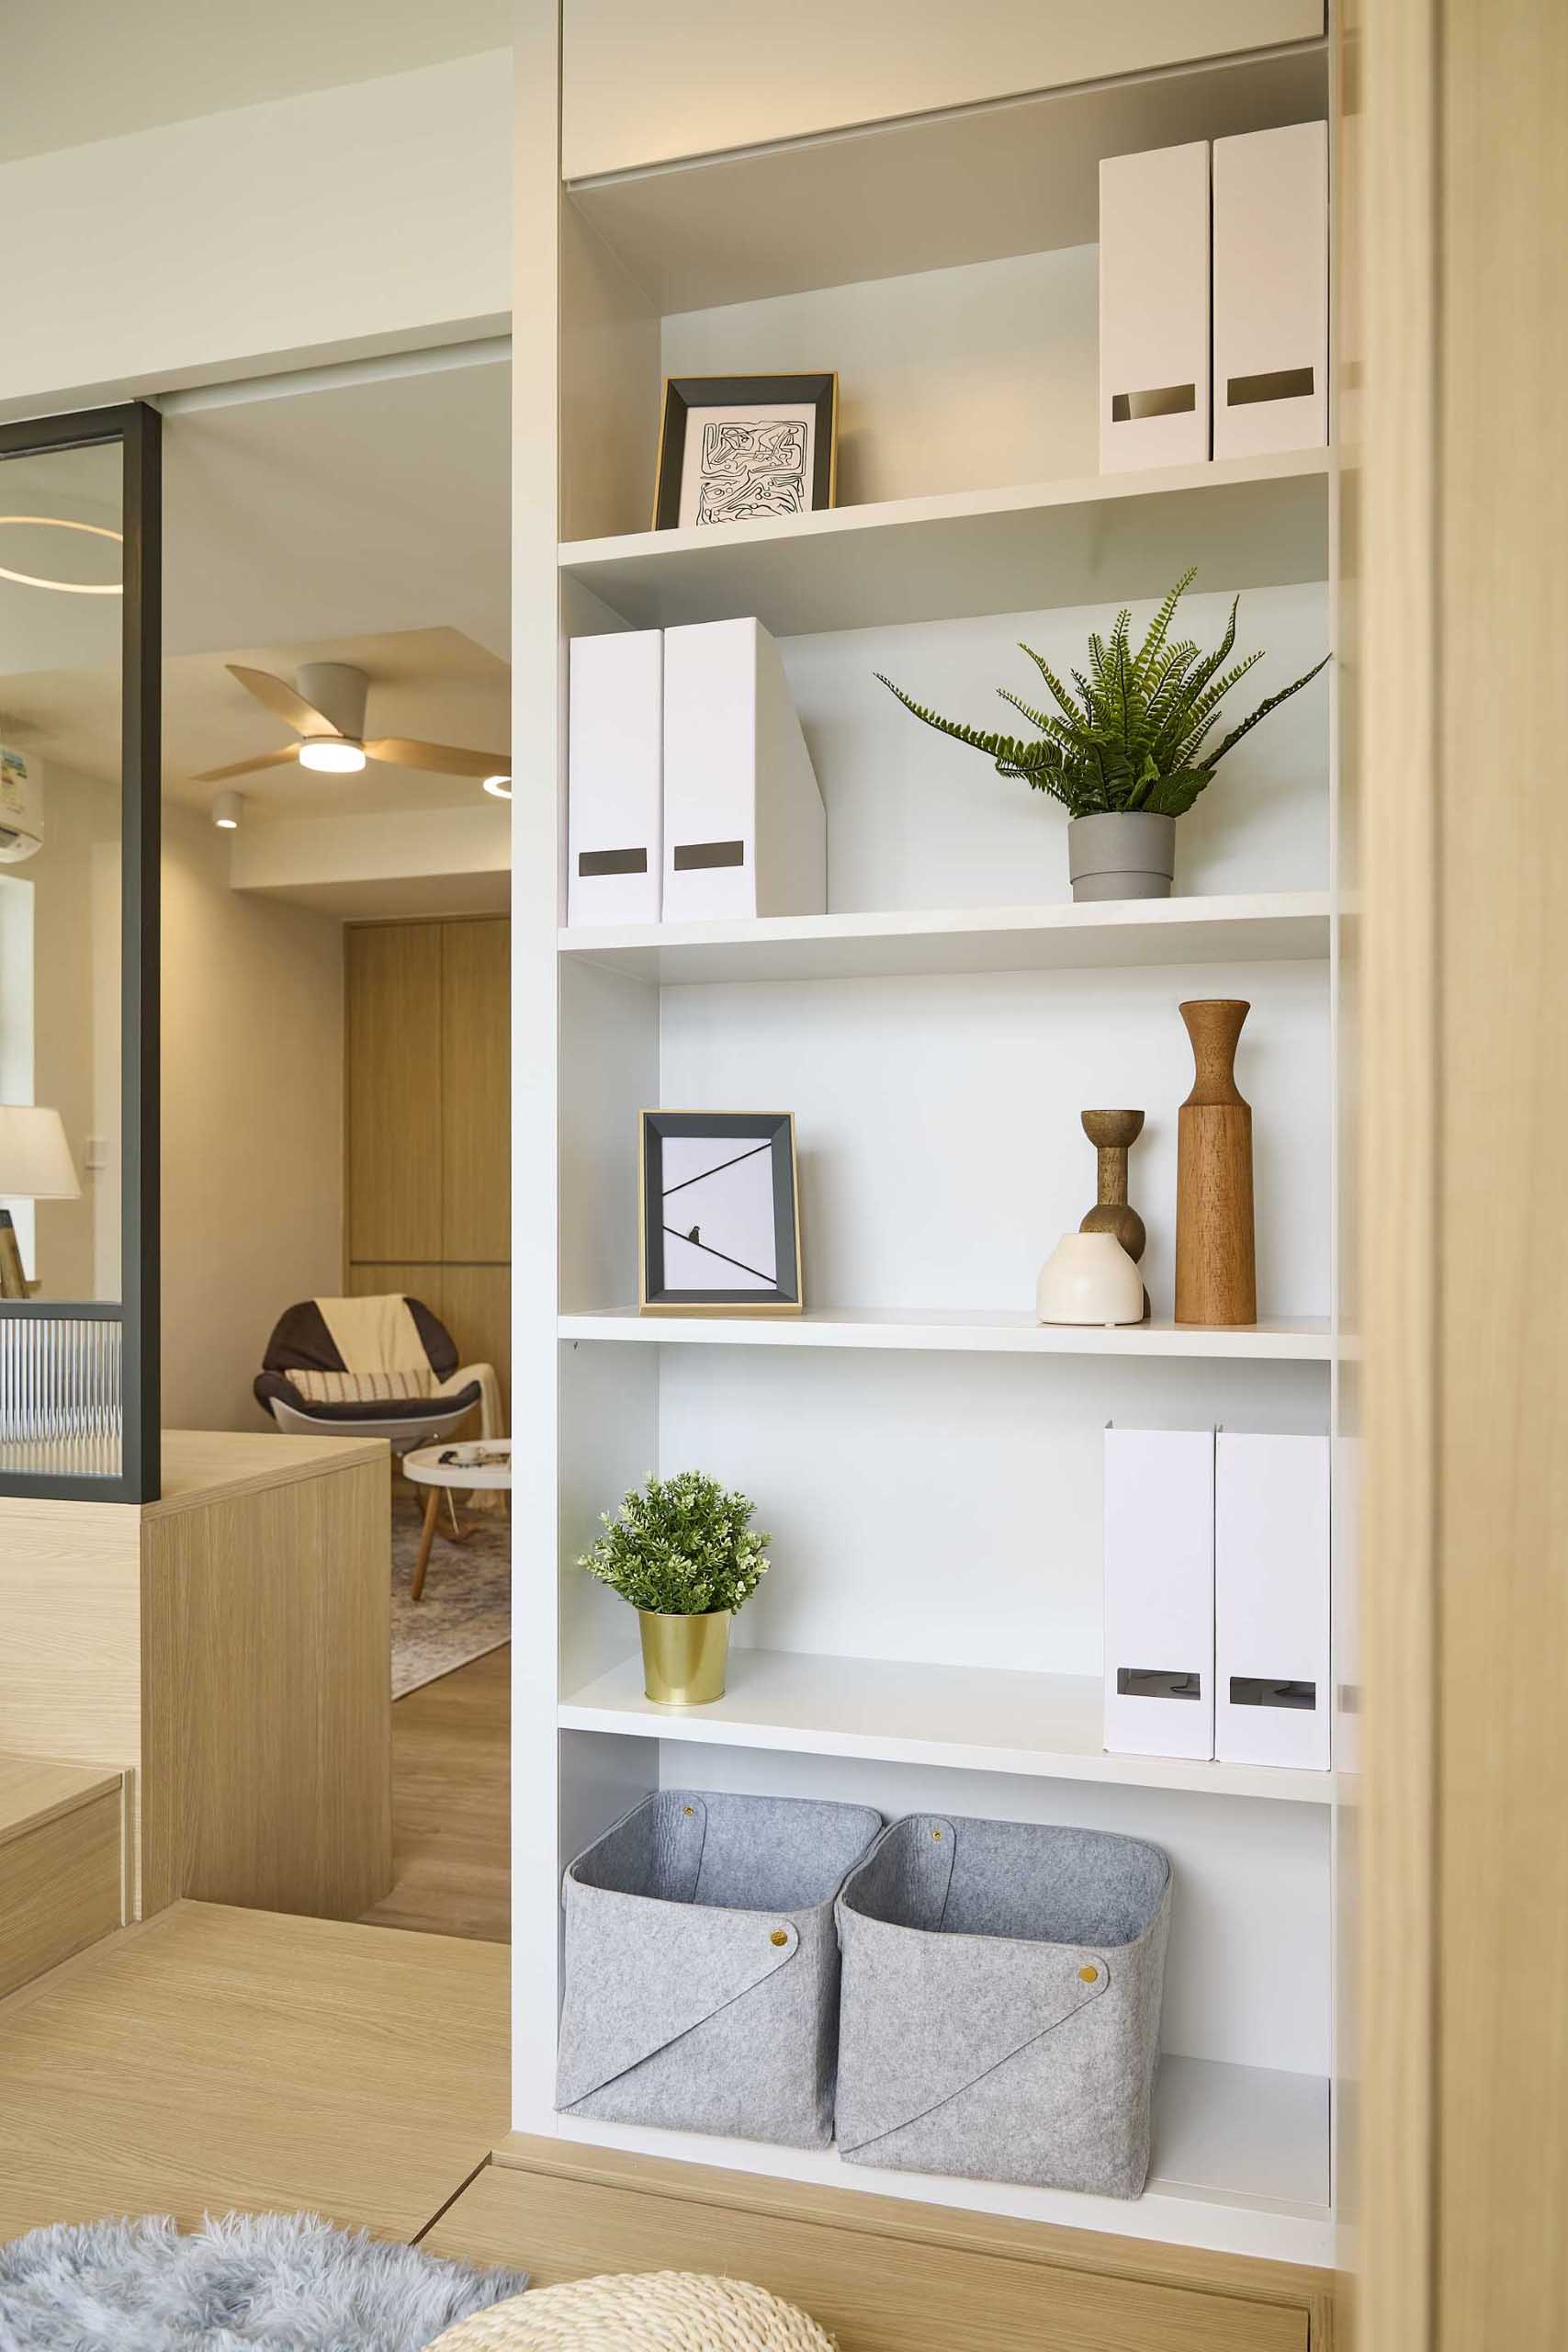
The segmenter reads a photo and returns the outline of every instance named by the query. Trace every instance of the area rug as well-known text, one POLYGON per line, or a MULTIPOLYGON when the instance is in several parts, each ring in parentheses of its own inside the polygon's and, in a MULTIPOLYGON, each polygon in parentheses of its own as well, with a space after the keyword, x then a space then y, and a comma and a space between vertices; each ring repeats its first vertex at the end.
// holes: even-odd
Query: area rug
POLYGON ((394 1495, 392 1511, 391 1651, 394 1700, 505 1644, 510 1638, 511 1520, 499 1512, 470 1514, 459 1504, 460 1525, 474 1532, 463 1544, 448 1544, 438 1531, 432 1549, 423 1597, 416 1605, 410 1595, 423 1514, 422 1498, 394 1495))
POLYGON ((0 2352, 423 2352, 446 2327, 522 2291, 527 2274, 476 2268, 333 2226, 312 2214, 228 2215, 184 2236, 162 2216, 39 2229, 0 2249, 0 2352))

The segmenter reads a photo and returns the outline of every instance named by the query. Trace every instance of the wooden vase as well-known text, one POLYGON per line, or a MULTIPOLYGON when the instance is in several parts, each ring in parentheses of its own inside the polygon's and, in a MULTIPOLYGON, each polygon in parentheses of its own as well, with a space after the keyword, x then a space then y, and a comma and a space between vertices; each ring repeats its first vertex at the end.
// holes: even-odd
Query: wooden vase
POLYGON ((1234 1071, 1235 1053, 1250 1004, 1237 1000, 1192 1001, 1179 1007, 1194 1051, 1195 1077, 1191 1092, 1179 1109, 1175 1295, 1175 1320, 1179 1325, 1247 1326, 1257 1322, 1251 1110, 1237 1090, 1234 1071))
MULTIPOLYGON (((1128 1158, 1131 1146, 1142 1132, 1145 1114, 1139 1109, 1093 1109, 1081 1112, 1081 1128, 1097 1151, 1097 1204, 1081 1218, 1079 1231, 1111 1233, 1135 1264, 1142 1259, 1147 1239, 1144 1221, 1128 1202, 1128 1158)), ((1149 1319, 1150 1308, 1147 1289, 1144 1290, 1144 1320, 1149 1319)))

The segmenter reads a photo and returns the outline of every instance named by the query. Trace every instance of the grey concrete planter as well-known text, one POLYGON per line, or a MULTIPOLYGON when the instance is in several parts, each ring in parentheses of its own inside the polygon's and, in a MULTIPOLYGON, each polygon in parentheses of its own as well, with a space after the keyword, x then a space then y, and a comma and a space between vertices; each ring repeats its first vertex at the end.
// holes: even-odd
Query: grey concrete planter
POLYGON ((1067 830, 1068 860, 1073 899, 1078 903, 1130 899, 1168 899, 1174 875, 1175 818, 1164 815, 1121 812, 1083 817, 1070 821, 1067 830))
POLYGON ((1077 2189, 1126 2199, 1141 2195, 1146 2176, 1170 1891, 1169 1860, 1157 1847, 1122 1837, 1067 1827, 923 1815, 898 1820, 848 1878, 836 1907, 843 1960, 837 2110, 839 2154, 852 2163, 1077 2189))
POLYGON ((557 2107, 570 2113, 804 2146, 827 2145, 832 2137, 840 1964, 832 1904, 843 1880, 882 1826, 882 1815, 860 1805, 666 1790, 646 1799, 575 1860, 565 1873, 566 1991, 558 2046, 557 2107))

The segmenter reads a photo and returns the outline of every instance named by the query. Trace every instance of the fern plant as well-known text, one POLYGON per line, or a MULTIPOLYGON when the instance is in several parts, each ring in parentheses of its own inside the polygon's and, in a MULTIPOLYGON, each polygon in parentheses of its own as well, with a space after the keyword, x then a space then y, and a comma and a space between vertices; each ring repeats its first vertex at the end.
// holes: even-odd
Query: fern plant
POLYGON ((1203 751, 1226 695, 1264 654, 1258 650, 1227 666, 1235 644, 1239 596, 1233 602, 1227 628, 1218 648, 1204 655, 1195 641, 1169 642, 1179 602, 1197 575, 1190 569, 1167 596, 1139 647, 1130 644, 1131 611, 1122 609, 1107 639, 1093 633, 1089 639, 1089 674, 1072 670, 1076 696, 1037 651, 1021 645, 1043 678, 1056 709, 1037 710, 1006 686, 997 690, 1036 731, 1032 740, 977 729, 929 710, 881 673, 877 678, 920 721, 991 758, 1002 776, 1022 780, 1062 803, 1071 818, 1123 811, 1178 816, 1189 810, 1222 760, 1262 718, 1315 678, 1329 658, 1263 701, 1211 751, 1203 751))
POLYGON ((644 1488, 626 1494, 619 1515, 602 1514, 605 1534, 576 1563, 638 1610, 673 1616, 738 1610, 755 1591, 768 1565, 765 1555, 771 1537, 749 1525, 755 1507, 743 1494, 726 1492, 713 1477, 690 1470, 667 1480, 650 1478, 644 1488))

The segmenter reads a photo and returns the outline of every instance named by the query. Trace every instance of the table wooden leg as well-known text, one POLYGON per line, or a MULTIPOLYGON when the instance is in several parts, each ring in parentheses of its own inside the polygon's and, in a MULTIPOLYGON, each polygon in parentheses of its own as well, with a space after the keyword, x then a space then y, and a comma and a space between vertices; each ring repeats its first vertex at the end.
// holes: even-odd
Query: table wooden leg
POLYGON ((443 1491, 439 1486, 432 1486, 428 1490, 419 1544, 412 1575, 411 1599, 417 1603, 422 1596, 443 1491))

